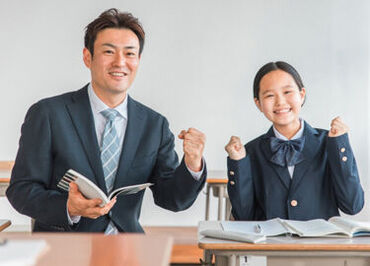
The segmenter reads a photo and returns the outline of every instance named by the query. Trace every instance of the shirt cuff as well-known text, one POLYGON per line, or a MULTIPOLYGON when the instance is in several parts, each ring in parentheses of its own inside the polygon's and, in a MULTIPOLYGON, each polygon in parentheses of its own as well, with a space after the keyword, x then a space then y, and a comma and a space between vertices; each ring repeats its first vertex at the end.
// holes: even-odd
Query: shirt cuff
POLYGON ((202 176, 205 166, 205 161, 203 157, 202 158, 202 168, 199 172, 195 172, 190 169, 186 166, 186 163, 185 165, 187 169, 191 174, 193 178, 197 181, 199 181, 202 176))
POLYGON ((69 215, 67 205, 66 207, 66 211, 69 225, 71 225, 71 226, 79 222, 81 218, 81 216, 71 216, 69 215))

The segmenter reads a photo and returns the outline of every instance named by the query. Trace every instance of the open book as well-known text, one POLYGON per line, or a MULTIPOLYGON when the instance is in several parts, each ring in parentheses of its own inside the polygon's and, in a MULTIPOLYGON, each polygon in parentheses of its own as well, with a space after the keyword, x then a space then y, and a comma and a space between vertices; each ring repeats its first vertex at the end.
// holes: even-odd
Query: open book
POLYGON ((99 198, 102 200, 102 204, 99 206, 103 206, 116 196, 121 195, 125 195, 134 194, 154 184, 151 183, 147 183, 129 186, 118 188, 111 192, 108 196, 95 184, 90 180, 84 176, 77 172, 71 169, 69 169, 65 174, 60 181, 57 186, 65 191, 69 191, 69 182, 75 182, 78 186, 79 191, 88 199, 99 198))
POLYGON ((306 221, 285 220, 278 218, 266 221, 228 221, 220 222, 224 231, 232 232, 236 233, 253 234, 269 236, 275 236, 287 234, 302 237, 353 237, 357 236, 370 235, 370 223, 355 221, 348 218, 336 216, 331 218, 327 221, 323 219, 317 219, 306 221))

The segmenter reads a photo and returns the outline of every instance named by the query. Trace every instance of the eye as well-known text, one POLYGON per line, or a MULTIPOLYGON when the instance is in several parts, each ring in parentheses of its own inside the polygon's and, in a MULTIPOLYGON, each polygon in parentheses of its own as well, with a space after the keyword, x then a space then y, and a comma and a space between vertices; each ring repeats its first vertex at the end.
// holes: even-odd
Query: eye
POLYGON ((265 98, 271 98, 275 95, 271 94, 267 94, 266 96, 265 94, 265 98))
POLYGON ((111 50, 106 50, 102 53, 107 54, 113 54, 113 51, 111 50))
POLYGON ((290 90, 286 91, 285 90, 284 94, 289 94, 293 92, 290 90))
POLYGON ((126 56, 131 57, 135 57, 136 55, 136 53, 131 51, 129 52, 128 53, 127 51, 126 56))

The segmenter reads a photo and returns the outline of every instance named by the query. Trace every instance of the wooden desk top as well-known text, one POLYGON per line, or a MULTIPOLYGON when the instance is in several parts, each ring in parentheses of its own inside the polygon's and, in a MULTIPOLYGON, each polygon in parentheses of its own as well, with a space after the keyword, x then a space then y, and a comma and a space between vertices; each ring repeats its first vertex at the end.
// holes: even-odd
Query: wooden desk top
POLYGON ((31 234, 27 233, 3 233, 2 236, 8 239, 43 239, 47 241, 48 249, 40 257, 37 261, 36 266, 47 266, 51 265, 58 266, 63 266, 67 265, 72 266, 76 265, 81 266, 87 265, 92 266, 111 265, 150 266, 159 265, 161 266, 168 265, 169 261, 172 243, 172 238, 165 236, 146 236, 142 234, 123 234, 111 236, 100 234, 64 233, 37 233, 31 234))
POLYGON ((4 183, 8 184, 10 182, 10 178, 11 177, 7 178, 0 177, 0 183, 4 183))
POLYGON ((219 250, 265 251, 365 251, 370 252, 370 237, 360 237, 351 239, 337 238, 338 239, 320 238, 304 239, 296 237, 276 237, 272 238, 268 238, 264 243, 253 244, 228 241, 217 240, 206 238, 201 239, 198 245, 200 249, 219 250))
POLYGON ((170 261, 173 263, 187 264, 191 263, 195 264, 199 262, 203 257, 203 250, 198 247, 197 227, 167 226, 148 226, 143 228, 148 236, 155 235, 166 235, 172 237, 174 242, 170 261))
POLYGON ((226 178, 227 179, 213 178, 207 178, 206 182, 209 184, 226 184, 228 183, 228 179, 226 178))
POLYGON ((0 219, 0 231, 2 231, 11 225, 11 221, 9 220, 4 220, 0 219))

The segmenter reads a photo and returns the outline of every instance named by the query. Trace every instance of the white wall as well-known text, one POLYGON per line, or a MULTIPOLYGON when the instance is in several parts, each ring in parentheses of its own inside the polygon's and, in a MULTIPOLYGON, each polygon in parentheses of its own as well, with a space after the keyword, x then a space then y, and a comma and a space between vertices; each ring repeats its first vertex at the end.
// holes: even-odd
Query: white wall
MULTIPOLYGON (((230 1, 200 0, 175 1, 171 0, 143 1, 86 0, 76 1, 34 1, 0 0, 0 74, 1 89, 0 120, 0 160, 11 160, 15 158, 21 125, 28 107, 34 102, 41 98, 80 88, 89 81, 89 72, 82 63, 82 55, 84 27, 104 10, 112 6, 131 12, 141 20, 146 31, 147 38, 138 76, 129 94, 168 117, 172 131, 176 134, 183 128, 197 127, 207 134, 207 146, 205 152, 208 169, 221 170, 226 169, 224 146, 231 135, 240 135, 245 143, 265 132, 270 124, 255 108, 252 97, 252 84, 255 73, 264 63, 276 60, 286 60, 296 67, 302 76, 307 90, 307 99, 302 116, 315 127, 328 128, 332 118, 340 114, 351 129, 351 142, 356 155, 363 185, 368 193, 369 134, 369 59, 369 3, 365 0, 352 2, 343 0, 322 1, 270 0, 236 0, 230 1)), ((173 213, 154 207, 149 191, 143 205, 141 222, 146 225, 163 224, 194 225, 204 217, 204 195, 200 195, 194 206, 185 212, 173 213)), ((0 218, 11 215, 3 198, 0 202, 0 218)), ((370 219, 370 211, 366 206, 358 217, 370 219)), ((181 156, 181 141, 176 141, 177 150, 181 156)), ((23 223, 22 218, 14 218, 15 222, 23 223)))

